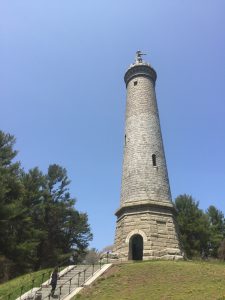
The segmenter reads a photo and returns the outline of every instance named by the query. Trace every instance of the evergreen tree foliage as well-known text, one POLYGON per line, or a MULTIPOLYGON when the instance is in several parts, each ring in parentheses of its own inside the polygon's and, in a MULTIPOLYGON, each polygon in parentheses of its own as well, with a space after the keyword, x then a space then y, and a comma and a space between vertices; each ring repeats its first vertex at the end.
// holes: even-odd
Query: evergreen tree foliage
POLYGON ((20 178, 20 162, 12 162, 17 153, 13 148, 15 142, 15 138, 11 135, 0 131, 0 259, 1 263, 0 268, 2 272, 1 276, 6 279, 8 278, 8 273, 13 271, 15 254, 15 250, 17 250, 19 246, 17 243, 17 238, 24 221, 23 217, 25 209, 22 204, 23 194, 24 190, 20 178))
POLYGON ((217 207, 210 205, 206 212, 206 213, 209 219, 210 227, 210 241, 209 245, 210 255, 217 257, 218 251, 218 249, 221 244, 221 242, 225 236, 225 222, 223 213, 216 208, 217 207))
POLYGON ((89 242, 92 238, 87 214, 80 212, 75 209, 75 199, 70 196, 69 189, 70 182, 68 178, 66 169, 56 164, 50 165, 46 174, 44 174, 36 167, 26 172, 20 168, 20 162, 14 162, 17 152, 13 149, 15 142, 15 138, 11 135, 0 131, 0 271, 0 280, 7 279, 18 274, 48 266, 59 264, 65 259, 70 257, 75 250, 81 254, 84 254, 89 242))
POLYGON ((88 219, 87 214, 81 213, 74 209, 75 199, 71 198, 68 189, 69 182, 66 170, 59 166, 54 164, 49 166, 47 175, 44 178, 44 185, 42 188, 42 228, 43 235, 41 241, 38 247, 38 252, 39 262, 38 267, 48 266, 50 264, 54 264, 61 258, 62 261, 65 257, 69 257, 74 246, 84 251, 92 237, 88 223, 88 219))
POLYGON ((175 207, 177 211, 177 220, 179 227, 181 240, 184 251, 188 258, 197 257, 207 258, 209 256, 214 257, 218 257, 218 250, 220 246, 220 253, 222 248, 221 243, 225 236, 225 222, 223 213, 214 206, 210 206, 205 213, 199 207, 199 202, 195 201, 192 196, 184 194, 179 196, 175 200, 175 207))
POLYGON ((185 194, 178 196, 175 200, 175 206, 178 214, 177 217, 177 221, 179 226, 181 241, 185 252, 188 258, 195 256, 199 256, 204 255, 208 253, 208 243, 210 239, 209 221, 206 215, 199 207, 199 203, 192 198, 193 197, 185 194))

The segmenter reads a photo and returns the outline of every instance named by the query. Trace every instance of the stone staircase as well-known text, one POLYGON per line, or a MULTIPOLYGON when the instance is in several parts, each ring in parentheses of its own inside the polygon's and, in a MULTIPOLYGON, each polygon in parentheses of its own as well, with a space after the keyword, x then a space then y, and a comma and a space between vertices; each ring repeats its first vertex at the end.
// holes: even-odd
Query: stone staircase
POLYGON ((63 274, 62 276, 60 273, 60 277, 58 280, 56 289, 53 297, 50 296, 51 288, 51 286, 49 286, 49 282, 44 283, 40 289, 38 290, 35 298, 38 299, 38 295, 40 295, 40 299, 46 299, 44 300, 51 299, 63 299, 73 291, 77 288, 83 286, 86 281, 93 276, 95 272, 99 270, 102 267, 98 264, 99 265, 79 265, 71 267, 71 269, 63 274))

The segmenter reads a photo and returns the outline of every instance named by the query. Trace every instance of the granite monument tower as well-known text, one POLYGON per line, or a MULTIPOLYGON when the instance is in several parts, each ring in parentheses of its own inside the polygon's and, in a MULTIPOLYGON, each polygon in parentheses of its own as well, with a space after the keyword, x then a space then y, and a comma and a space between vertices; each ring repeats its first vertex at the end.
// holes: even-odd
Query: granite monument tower
POLYGON ((177 259, 182 258, 179 241, 175 216, 176 212, 172 202, 166 163, 159 119, 155 90, 155 85, 157 74, 150 64, 143 61, 142 57, 144 54, 140 51, 136 51, 136 61, 127 69, 124 78, 127 90, 124 144, 124 151, 122 179, 120 207, 116 212, 117 220, 114 250, 118 255, 121 260, 143 260, 163 258, 164 259, 177 259))

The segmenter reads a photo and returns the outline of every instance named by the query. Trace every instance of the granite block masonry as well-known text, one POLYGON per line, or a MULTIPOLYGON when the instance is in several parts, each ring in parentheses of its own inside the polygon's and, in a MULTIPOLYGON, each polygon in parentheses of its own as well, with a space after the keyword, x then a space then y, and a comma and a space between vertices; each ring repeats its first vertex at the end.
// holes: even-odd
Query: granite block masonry
POLYGON ((125 125, 123 166, 121 191, 120 208, 116 211, 117 221, 114 248, 114 252, 117 253, 121 260, 145 260, 162 258, 163 259, 182 259, 178 234, 178 230, 175 217, 176 213, 174 206, 172 202, 164 150, 161 131, 155 89, 155 84, 157 75, 154 69, 147 63, 143 61, 141 51, 137 51, 135 63, 130 66, 126 72, 124 78, 127 90, 126 112, 125 125))

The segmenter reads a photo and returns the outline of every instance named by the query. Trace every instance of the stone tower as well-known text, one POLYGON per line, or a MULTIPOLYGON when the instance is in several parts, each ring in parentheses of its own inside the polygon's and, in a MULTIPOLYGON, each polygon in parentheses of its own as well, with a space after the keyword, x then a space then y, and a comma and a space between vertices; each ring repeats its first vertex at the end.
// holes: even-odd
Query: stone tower
POLYGON ((130 66, 126 72, 124 78, 127 89, 126 118, 124 144, 124 152, 121 195, 120 208, 116 211, 117 221, 114 250, 118 255, 121 260, 143 260, 160 258, 169 259, 175 259, 182 258, 180 249, 176 222, 174 217, 176 212, 172 203, 166 163, 161 132, 155 90, 156 72, 150 65, 142 60, 142 52, 137 50, 135 63, 130 66))

